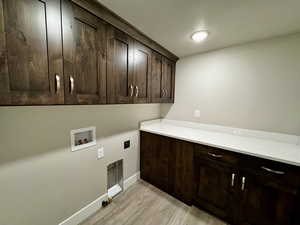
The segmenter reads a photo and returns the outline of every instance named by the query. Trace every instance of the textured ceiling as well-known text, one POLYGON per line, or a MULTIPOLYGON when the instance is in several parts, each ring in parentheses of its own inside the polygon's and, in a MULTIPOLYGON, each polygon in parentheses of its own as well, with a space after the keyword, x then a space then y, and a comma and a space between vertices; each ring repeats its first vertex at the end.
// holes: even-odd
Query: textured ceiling
POLYGON ((180 57, 230 46, 262 39, 293 33, 300 31, 300 0, 97 0, 101 3, 119 15, 154 40, 175 54, 180 57), (210 35, 207 41, 195 44, 190 37, 193 32, 202 29, 209 29, 210 35))

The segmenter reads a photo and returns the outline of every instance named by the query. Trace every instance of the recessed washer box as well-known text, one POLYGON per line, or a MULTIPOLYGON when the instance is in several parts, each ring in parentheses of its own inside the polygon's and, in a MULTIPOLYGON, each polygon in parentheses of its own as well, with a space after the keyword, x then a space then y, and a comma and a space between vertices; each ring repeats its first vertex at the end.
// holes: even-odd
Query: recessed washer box
POLYGON ((95 146, 96 144, 96 127, 89 127, 85 128, 82 128, 74 130, 71 130, 71 151, 77 151, 88 147, 95 146))

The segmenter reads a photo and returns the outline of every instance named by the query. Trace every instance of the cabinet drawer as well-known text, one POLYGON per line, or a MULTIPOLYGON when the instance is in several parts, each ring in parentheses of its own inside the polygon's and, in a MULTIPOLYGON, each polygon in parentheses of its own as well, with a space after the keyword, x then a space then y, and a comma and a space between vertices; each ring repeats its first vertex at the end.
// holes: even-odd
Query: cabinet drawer
POLYGON ((200 145, 196 145, 195 150, 195 156, 207 160, 213 160, 233 165, 238 165, 240 160, 239 155, 228 151, 208 146, 200 145))
POLYGON ((247 157, 247 159, 244 159, 242 169, 255 175, 263 179, 270 184, 273 184, 284 189, 287 187, 291 187, 292 189, 297 190, 300 188, 300 168, 290 165, 269 160, 253 157, 247 157))

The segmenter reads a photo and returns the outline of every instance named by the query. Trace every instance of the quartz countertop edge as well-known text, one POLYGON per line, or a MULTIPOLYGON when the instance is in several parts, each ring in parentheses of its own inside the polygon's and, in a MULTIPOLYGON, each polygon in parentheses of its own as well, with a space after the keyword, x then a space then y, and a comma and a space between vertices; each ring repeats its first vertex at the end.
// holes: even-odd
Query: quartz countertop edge
POLYGON ((160 122, 161 121, 153 121, 153 123, 146 123, 141 125, 140 130, 143 131, 173 138, 189 142, 205 145, 222 149, 239 153, 257 157, 275 161, 280 162, 287 164, 296 166, 300 166, 300 145, 292 144, 271 140, 259 138, 241 136, 235 135, 219 132, 209 131, 200 129, 174 125, 160 122))

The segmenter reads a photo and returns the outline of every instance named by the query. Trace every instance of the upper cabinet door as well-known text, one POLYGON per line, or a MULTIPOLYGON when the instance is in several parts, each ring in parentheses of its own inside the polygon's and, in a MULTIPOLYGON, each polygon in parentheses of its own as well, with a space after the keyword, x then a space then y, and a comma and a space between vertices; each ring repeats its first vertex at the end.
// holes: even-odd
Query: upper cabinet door
POLYGON ((0 0, 0 105, 36 105, 61 104, 64 102, 63 87, 63 74, 61 40, 60 0, 0 0))
POLYGON ((174 98, 175 72, 175 63, 170 60, 166 59, 168 58, 163 57, 162 64, 162 78, 161 83, 162 81, 161 87, 162 97, 161 102, 166 103, 174 103, 174 98))
POLYGON ((63 9, 62 13, 63 23, 63 42, 64 64, 65 88, 65 100, 66 104, 97 104, 106 103, 106 24, 97 17, 85 10, 67 0, 63 0, 63 9))
POLYGON ((150 87, 151 79, 150 81, 151 75, 151 50, 145 46, 136 41, 135 43, 134 56, 134 99, 134 103, 147 103, 149 102, 151 98, 150 94, 151 86, 150 87))
POLYGON ((160 54, 153 51, 152 54, 152 58, 151 65, 152 63, 151 80, 151 102, 154 103, 159 103, 161 102, 162 92, 162 88, 161 84, 162 78, 162 70, 163 72, 162 65, 162 57, 160 54))
POLYGON ((108 103, 114 104, 127 103, 131 103, 133 98, 134 93, 133 74, 133 48, 134 43, 133 39, 126 34, 115 28, 111 26, 108 33, 108 47, 107 76, 107 83, 108 103))
POLYGON ((173 103, 174 101, 174 96, 175 74, 175 62, 173 62, 169 60, 160 54, 153 51, 152 54, 152 65, 151 88, 151 102, 154 103, 173 103))

